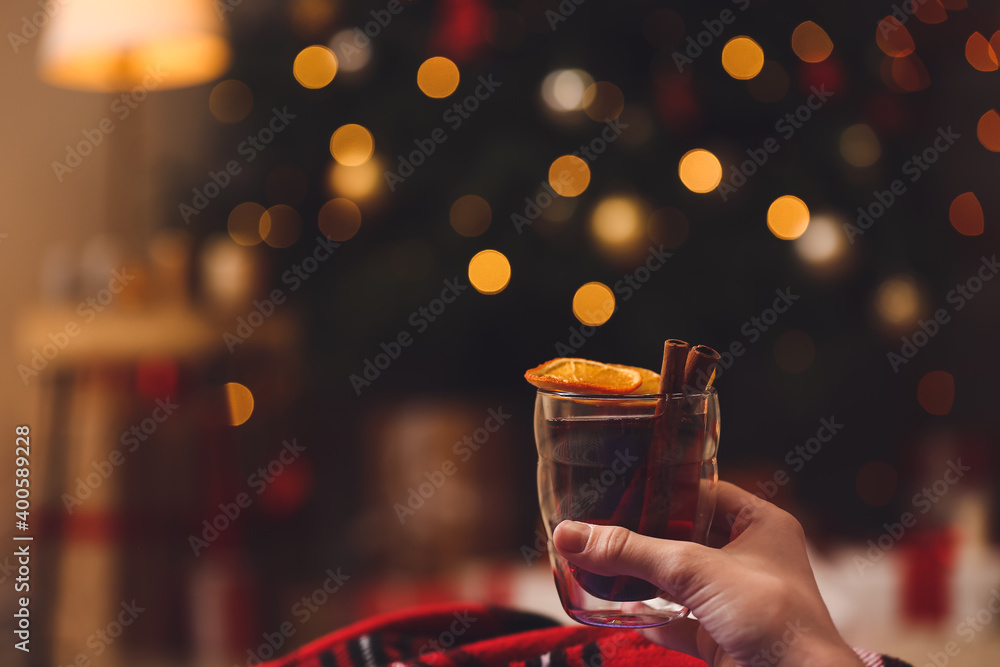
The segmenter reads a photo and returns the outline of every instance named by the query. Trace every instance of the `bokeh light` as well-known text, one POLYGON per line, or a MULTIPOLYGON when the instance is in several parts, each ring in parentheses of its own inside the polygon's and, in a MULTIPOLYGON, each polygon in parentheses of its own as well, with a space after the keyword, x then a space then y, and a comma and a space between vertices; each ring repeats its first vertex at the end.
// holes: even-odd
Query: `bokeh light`
POLYGON ((856 489, 859 496, 866 504, 876 507, 881 507, 889 504, 895 495, 898 484, 898 471, 891 465, 881 461, 871 461, 858 472, 856 479, 856 489))
POLYGON ((993 152, 1000 152, 1000 116, 996 109, 991 109, 982 116, 978 122, 977 127, 977 136, 982 145, 989 150, 993 152))
POLYGON ((542 83, 541 90, 542 99, 550 109, 560 112, 565 112, 581 109, 583 105, 585 92, 594 82, 591 76, 585 71, 578 69, 560 69, 552 72, 546 76, 542 83))
POLYGON ((990 43, 982 34, 977 31, 972 34, 967 40, 965 48, 965 56, 970 65, 979 71, 988 72, 996 71, 998 68, 998 57, 990 43))
POLYGON ((862 168, 871 166, 876 163, 881 156, 881 146, 878 138, 874 131, 868 124, 858 123, 847 128, 841 133, 839 144, 840 153, 846 162, 852 166, 862 168))
POLYGON ((350 73, 357 72, 365 68, 371 58, 372 53, 369 41, 360 46, 361 40, 357 38, 356 33, 350 29, 345 29, 338 32, 330 39, 329 46, 334 52, 340 54, 338 61, 340 70, 350 73))
POLYGON ((922 377, 918 384, 917 393, 918 401, 922 408, 930 414, 940 416, 949 414, 953 406, 955 394, 955 384, 953 376, 949 373, 944 371, 931 371, 922 377))
POLYGON ((822 27, 812 21, 805 21, 797 26, 793 32, 791 42, 793 50, 799 58, 805 62, 814 63, 822 62, 831 54, 834 46, 831 39, 822 27))
MULTIPOLYGON (((336 15, 340 3, 327 0, 291 0, 291 2, 281 3, 288 7, 292 26, 296 33, 304 38, 312 39, 320 35, 327 34, 328 27, 336 15)), ((240 2, 230 0, 225 4, 219 4, 215 7, 220 16, 238 6, 240 2)))
POLYGON ((260 233, 260 220, 266 209, 261 205, 254 202, 244 202, 233 208, 228 217, 227 227, 230 237, 237 243, 244 246, 253 246, 259 244, 262 240, 260 233))
POLYGON ((309 89, 319 89, 328 85, 334 78, 338 69, 338 61, 332 50, 325 46, 319 45, 313 45, 305 48, 297 54, 293 64, 293 75, 300 85, 309 89))
POLYGON ((330 151, 335 160, 342 165, 350 167, 364 164, 372 155, 374 151, 374 142, 371 132, 361 125, 357 124, 345 124, 339 128, 332 134, 330 142, 330 151))
POLYGON ((944 22, 947 18, 947 13, 940 0, 915 0, 913 3, 915 15, 922 22, 928 24, 936 24, 944 22))
POLYGON ((905 57, 914 52, 915 45, 911 35, 904 25, 896 18, 892 16, 887 16, 880 21, 876 29, 876 42, 879 47, 886 55, 894 58, 905 57))
POLYGON ((728 41, 722 50, 722 64, 726 72, 735 79, 744 80, 752 79, 760 73, 764 63, 764 53, 759 44, 749 37, 745 36, 738 36, 728 41))
POLYGON ((653 212, 647 222, 647 232, 651 241, 670 249, 679 248, 688 238, 690 231, 690 224, 686 215, 678 209, 673 207, 663 207, 653 212))
POLYGON ((478 237, 488 229, 492 219, 492 211, 488 202, 483 198, 473 194, 469 194, 458 198, 453 204, 449 213, 450 224, 456 232, 465 237, 478 237))
POLYGON ((795 249, 800 258, 812 265, 820 266, 830 264, 842 257, 847 247, 847 242, 841 226, 831 217, 827 215, 818 215, 812 217, 806 231, 795 240, 795 249))
POLYGON ((299 238, 302 228, 302 221, 297 211, 290 206, 279 204, 269 208, 260 216, 260 237, 270 246, 276 248, 286 248, 290 246, 299 238))
POLYGON ((250 390, 245 386, 239 383, 233 382, 225 384, 225 390, 228 409, 229 423, 234 426, 238 426, 244 423, 251 417, 254 407, 254 399, 250 390))
POLYGON ((774 347, 774 357, 777 364, 784 372, 795 374, 803 372, 812 366, 815 359, 816 350, 814 340, 807 334, 799 330, 791 330, 783 333, 776 339, 774 347))
POLYGON ((618 118, 624 109, 625 103, 623 92, 614 84, 603 80, 590 85, 585 89, 582 99, 582 105, 587 116, 595 121, 604 122, 618 118))
POLYGON ((333 161, 329 171, 329 183, 333 194, 345 197, 355 201, 361 201, 369 199, 379 191, 379 186, 385 183, 382 177, 381 166, 377 159, 372 158, 359 166, 346 166, 333 161))
POLYGON ((253 95, 249 87, 242 81, 235 79, 228 79, 218 83, 213 87, 209 97, 209 109, 214 117, 221 122, 232 124, 243 120, 251 111, 253 104, 253 95))
POLYGON ((790 195, 784 195, 775 200, 770 206, 767 213, 767 226, 774 236, 783 240, 794 240, 803 235, 809 226, 810 214, 808 207, 800 198, 790 195))
POLYGON ((318 216, 318 226, 320 230, 328 239, 338 242, 346 241, 355 236, 361 227, 362 215, 358 206, 348 199, 342 198, 335 198, 326 202, 320 210, 318 216))
POLYGON ((548 176, 550 186, 558 194, 565 197, 574 197, 582 194, 590 183, 591 175, 589 167, 583 159, 572 155, 565 155, 554 160, 550 166, 548 176))
POLYGON ((781 100, 788 92, 790 84, 790 78, 785 69, 776 61, 766 60, 759 74, 748 82, 748 89, 757 100, 766 103, 773 103, 781 100))
POLYGON ((615 311, 615 296, 611 289, 605 284, 598 282, 589 282, 578 289, 573 297, 572 310, 576 318, 583 324, 589 326, 600 326, 607 322, 615 311))
POLYGON ((879 285, 874 297, 874 305, 876 314, 883 323, 891 328, 899 329, 909 326, 917 320, 922 308, 922 301, 920 292, 915 282, 911 277, 903 275, 898 275, 887 278, 879 285))
POLYGON ((689 151, 682 156, 678 168, 680 180, 691 191, 697 193, 705 193, 710 192, 718 186, 722 178, 722 167, 720 162, 714 154, 705 149, 698 148, 689 151))
POLYGON ((482 294, 493 295, 501 292, 508 286, 511 276, 511 266, 505 255, 496 250, 488 249, 479 252, 469 261, 468 272, 469 280, 474 288, 482 294))
POLYGON ((616 253, 632 249, 643 236, 645 229, 645 212, 642 205, 634 197, 625 195, 612 195, 601 200, 595 207, 591 215, 591 230, 594 237, 602 248, 616 253))
POLYGON ((909 56, 893 58, 891 64, 891 73, 893 80, 902 91, 909 92, 916 92, 926 89, 930 84, 930 76, 922 60, 913 52, 909 56))
POLYGON ((973 192, 966 192, 955 198, 949 207, 949 219, 953 227, 960 233, 967 236, 976 236, 984 233, 984 212, 978 199, 973 192))
POLYGON ((448 58, 437 56, 428 59, 421 64, 417 73, 417 84, 421 91, 429 97, 438 99, 450 96, 458 87, 460 80, 460 74, 457 65, 448 58))

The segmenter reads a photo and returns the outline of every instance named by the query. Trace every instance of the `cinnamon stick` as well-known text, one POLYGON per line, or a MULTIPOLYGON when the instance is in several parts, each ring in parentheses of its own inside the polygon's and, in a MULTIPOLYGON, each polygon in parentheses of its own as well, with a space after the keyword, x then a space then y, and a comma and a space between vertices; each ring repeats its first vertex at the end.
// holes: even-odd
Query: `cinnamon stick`
POLYGON ((687 357, 685 368, 683 384, 683 390, 685 394, 704 392, 710 387, 714 379, 717 365, 721 357, 718 352, 708 346, 698 345, 691 349, 687 357))

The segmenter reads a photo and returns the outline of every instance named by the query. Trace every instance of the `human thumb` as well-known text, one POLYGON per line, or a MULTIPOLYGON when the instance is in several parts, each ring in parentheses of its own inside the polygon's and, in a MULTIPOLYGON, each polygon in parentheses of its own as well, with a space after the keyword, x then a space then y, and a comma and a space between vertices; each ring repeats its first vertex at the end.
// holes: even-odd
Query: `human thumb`
POLYGON ((572 521, 562 521, 553 532, 553 543, 562 556, 574 564, 596 574, 605 576, 626 575, 644 579, 674 596, 682 598, 703 582, 705 573, 709 572, 718 555, 716 550, 694 543, 654 538, 638 534, 617 526, 601 526, 572 521))

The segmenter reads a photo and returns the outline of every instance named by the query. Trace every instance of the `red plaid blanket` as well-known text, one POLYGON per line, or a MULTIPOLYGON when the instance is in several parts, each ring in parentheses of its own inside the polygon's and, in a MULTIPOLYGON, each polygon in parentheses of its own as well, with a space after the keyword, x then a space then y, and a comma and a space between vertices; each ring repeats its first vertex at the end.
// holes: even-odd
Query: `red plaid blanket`
MULTIPOLYGON (((597 628, 579 625, 563 626, 538 615, 481 604, 458 603, 433 605, 373 617, 334 632, 264 667, 405 667, 423 665, 438 667, 473 667, 502 665, 518 667, 705 667, 704 661, 651 644, 634 631, 597 628)), ((905 664, 858 651, 870 665, 888 666, 905 664)))

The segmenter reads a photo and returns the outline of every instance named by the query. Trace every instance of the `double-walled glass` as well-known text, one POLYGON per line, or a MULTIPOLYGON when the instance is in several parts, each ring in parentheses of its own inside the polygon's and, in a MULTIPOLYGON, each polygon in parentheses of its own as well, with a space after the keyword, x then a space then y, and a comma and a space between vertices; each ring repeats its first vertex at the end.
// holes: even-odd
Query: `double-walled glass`
POLYGON ((654 585, 637 578, 625 576, 599 576, 568 563, 551 545, 553 529, 564 519, 600 525, 617 525, 653 537, 705 543, 715 508, 718 475, 716 459, 720 427, 717 393, 712 388, 702 393, 642 396, 581 395, 538 390, 533 421, 538 455, 538 488, 541 512, 549 540, 549 553, 562 606, 570 617, 585 624, 612 627, 648 627, 661 625, 687 615, 688 609, 669 598, 654 585))

